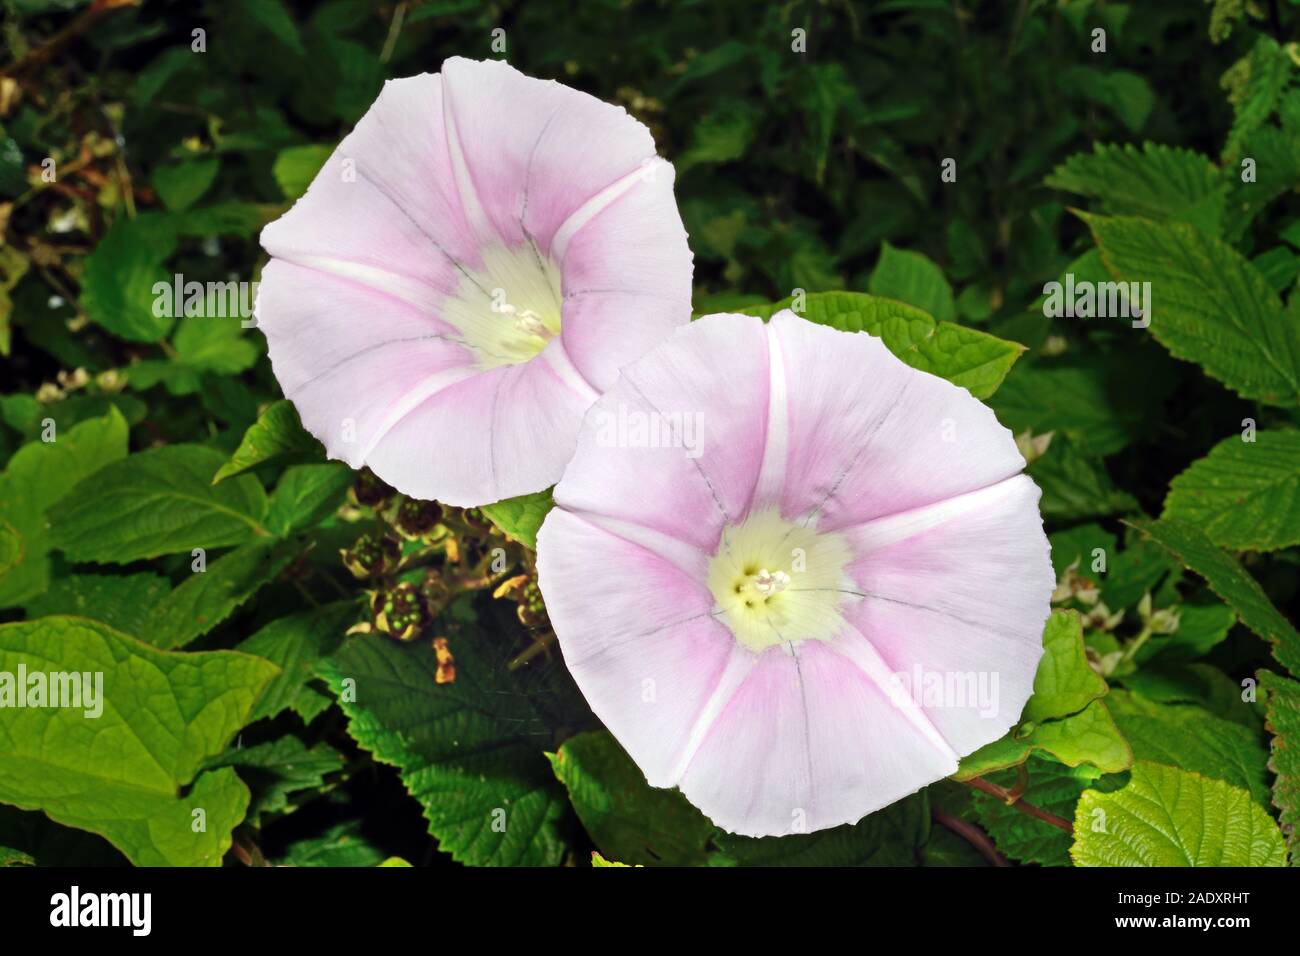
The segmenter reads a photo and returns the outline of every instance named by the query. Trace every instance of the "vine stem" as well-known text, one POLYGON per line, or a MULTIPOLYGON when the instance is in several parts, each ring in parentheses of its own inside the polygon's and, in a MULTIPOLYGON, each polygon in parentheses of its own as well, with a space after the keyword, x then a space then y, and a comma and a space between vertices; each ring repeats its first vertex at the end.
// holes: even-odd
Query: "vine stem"
POLYGON ((963 782, 968 786, 986 793, 1014 807, 1021 812, 1057 828, 1067 833, 1073 834, 1073 823, 1021 799, 1017 795, 1000 786, 982 778, 977 777, 963 782))
POLYGON ((1009 867, 1009 862, 998 851, 987 834, 976 825, 937 808, 931 808, 932 820, 950 830, 967 841, 992 865, 998 867, 1009 867))

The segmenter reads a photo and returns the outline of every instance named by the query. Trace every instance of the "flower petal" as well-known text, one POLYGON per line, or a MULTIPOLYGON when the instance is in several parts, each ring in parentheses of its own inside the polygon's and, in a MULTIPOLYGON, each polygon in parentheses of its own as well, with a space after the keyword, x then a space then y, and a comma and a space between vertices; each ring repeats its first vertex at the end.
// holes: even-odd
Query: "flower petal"
POLYGON ((513 246, 532 238, 542 254, 548 254, 555 231, 580 207, 619 180, 637 173, 655 158, 655 146, 648 129, 622 109, 558 83, 528 77, 502 61, 476 61, 453 56, 444 62, 442 72, 447 108, 447 124, 472 185, 473 197, 502 240, 513 246))
POLYGON ((924 682, 956 689, 956 696, 941 695, 923 710, 955 750, 964 755, 998 738, 1017 721, 1030 693, 1042 649, 1042 630, 1050 608, 1049 597, 1055 585, 1048 542, 1036 507, 1041 492, 1028 476, 1018 475, 991 487, 940 503, 867 523, 846 532, 859 556, 847 571, 862 595, 849 602, 844 612, 891 668, 921 694, 924 682))
POLYGON ((283 260, 272 260, 263 270, 256 309, 261 329, 265 334, 274 371, 287 397, 295 403, 305 427, 323 442, 329 455, 359 467, 366 462, 369 450, 407 405, 472 374, 472 356, 441 321, 399 298, 382 295, 370 287, 342 276, 321 272, 283 260), (358 315, 369 316, 368 334, 362 338, 355 332, 358 315))
POLYGON ((690 574, 649 550, 579 516, 557 509, 548 515, 538 535, 538 578, 554 628, 565 635, 562 647, 566 665, 594 711, 615 734, 655 786, 672 786, 698 720, 723 675, 736 646, 729 631, 711 616, 712 596, 690 574), (610 589, 610 579, 624 582, 624 587, 610 589))
POLYGON ((690 543, 708 554, 715 550, 724 522, 745 512, 761 460, 766 418, 768 370, 766 339, 761 322, 745 316, 709 316, 678 330, 650 355, 626 367, 615 385, 588 411, 575 455, 554 495, 563 507, 632 522, 690 543))
POLYGON ((913 370, 892 354, 879 339, 864 333, 848 334, 801 319, 787 310, 771 318, 783 358, 789 389, 788 442, 782 510, 788 515, 818 515, 818 527, 833 530, 877 517, 935 502, 1000 481, 1019 472, 1025 466, 1010 432, 998 422, 992 411, 963 389, 937 377, 913 370))
POLYGON ((808 832, 855 821, 956 770, 956 760, 933 745, 875 683, 824 642, 810 641, 768 649, 711 727, 680 782, 683 793, 722 828, 741 835, 761 836, 808 832))
MULTIPOLYGON (((430 395, 427 399, 411 407, 374 441, 366 459, 378 475, 404 493, 417 498, 433 498, 455 506, 471 506, 533 492, 550 484, 562 471, 575 442, 582 414, 591 397, 577 393, 544 354, 525 364, 501 366, 472 375, 430 395)), ((553 340, 546 348, 559 350, 559 340, 553 340)))

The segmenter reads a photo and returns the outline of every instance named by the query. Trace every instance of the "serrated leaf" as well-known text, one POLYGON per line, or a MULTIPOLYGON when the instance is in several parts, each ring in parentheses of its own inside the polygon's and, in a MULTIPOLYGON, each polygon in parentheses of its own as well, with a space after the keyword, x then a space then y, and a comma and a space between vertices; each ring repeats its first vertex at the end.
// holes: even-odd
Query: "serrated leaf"
POLYGON ((210 480, 225 459, 221 453, 203 446, 182 444, 149 449, 108 465, 78 485, 49 513, 53 541, 71 560, 122 563, 162 555, 238 545, 268 533, 261 523, 267 504, 266 496, 258 480, 248 475, 216 487, 210 480))
POLYGON ((1291 852, 1293 866, 1300 846, 1300 683, 1262 670, 1259 678, 1266 702, 1266 726, 1272 737, 1268 767, 1276 776, 1272 791, 1272 803, 1280 812, 1280 825, 1291 852))
POLYGON ((591 731, 567 739, 555 755, 548 755, 557 778, 564 784, 580 820, 595 844, 607 855, 630 864, 687 866, 705 864, 714 825, 677 790, 652 788, 641 771, 608 731, 591 731))
POLYGON ((491 637, 468 629, 451 644, 456 660, 455 681, 438 685, 436 656, 428 645, 404 646, 372 634, 352 640, 319 665, 318 672, 328 681, 348 719, 350 736, 379 760, 397 767, 407 788, 420 803, 440 848, 458 861, 472 865, 558 865, 565 848, 556 826, 568 803, 543 754, 547 731, 532 701, 511 686, 510 674, 480 646, 491 637), (355 681, 344 694, 344 680, 355 681))
POLYGON ((136 636, 155 647, 169 649, 184 646, 219 624, 287 566, 299 551, 299 546, 289 542, 258 541, 241 547, 208 564, 203 572, 194 571, 152 609, 136 636))
POLYGON ((1047 186, 1100 200, 1100 212, 1116 215, 1130 215, 1153 219, 1189 222, 1209 234, 1218 235, 1222 226, 1227 191, 1217 168, 1207 157, 1193 151, 1147 142, 1140 149, 1133 145, 1094 144, 1093 152, 1073 154, 1044 181, 1047 186))
POLYGON ((293 404, 286 400, 278 400, 264 410, 254 424, 248 428, 233 456, 216 471, 210 480, 215 484, 269 461, 288 456, 295 457, 320 456, 320 444, 302 428, 293 404))
POLYGON ((548 490, 505 500, 484 506, 480 509, 503 533, 532 549, 536 550, 536 535, 553 504, 552 491, 548 490))
POLYGON ((252 797, 247 815, 250 824, 260 825, 266 817, 283 813, 291 807, 291 796, 304 791, 318 791, 324 786, 326 776, 343 769, 345 762, 343 755, 325 743, 319 743, 309 748, 302 740, 291 734, 267 742, 247 747, 232 748, 205 763, 205 771, 223 767, 240 767, 240 776, 249 787, 252 797))
POLYGON ((1267 755, 1257 733, 1213 714, 1199 706, 1182 704, 1159 704, 1131 692, 1116 690, 1107 702, 1116 722, 1133 749, 1135 758, 1178 767, 1247 790, 1260 805, 1267 805, 1268 793, 1266 766, 1267 755))
POLYGON ((1122 282, 1151 282, 1150 333, 1176 357, 1199 364, 1206 373, 1244 397, 1284 406, 1300 405, 1300 326, 1286 317, 1280 300, 1261 273, 1229 245, 1184 223, 1158 223, 1134 218, 1085 216, 1108 270, 1122 282))
MULTIPOLYGON (((939 376, 966 388, 977 398, 986 399, 994 393, 1024 349, 1020 344, 948 322, 940 322, 916 308, 896 301, 853 292, 807 293, 801 315, 808 320, 846 331, 863 332, 879 337, 891 352, 913 367, 939 376)), ((777 303, 740 309, 742 313, 767 318, 784 309, 791 308, 795 298, 788 298, 777 303)))
POLYGON ((319 661, 336 650, 342 642, 347 629, 359 619, 359 606, 352 601, 340 601, 278 619, 262 628, 237 646, 237 650, 263 658, 277 665, 281 671, 266 688, 250 716, 250 721, 273 717, 290 708, 309 723, 330 705, 331 698, 309 685, 319 661))
POLYGON ((1294 674, 1300 674, 1300 634, 1273 605, 1256 580, 1230 555, 1214 545, 1201 531, 1186 522, 1172 518, 1163 518, 1159 521, 1135 520, 1126 522, 1170 553, 1185 566, 1205 579, 1213 591, 1236 611, 1242 623, 1271 644, 1274 657, 1294 674))
POLYGON ((1112 793, 1085 792, 1077 805, 1071 857, 1077 866, 1283 866, 1286 862, 1286 848, 1276 824, 1245 790, 1183 770, 1141 760, 1132 767, 1129 783, 1112 793))
POLYGON ((362 832, 362 822, 358 820, 347 820, 330 828, 323 833, 297 841, 290 846, 285 854, 274 861, 276 866, 315 867, 376 867, 388 858, 386 853, 371 842, 362 832))
POLYGON ((955 316, 952 289, 940 268, 922 253, 897 249, 885 241, 882 245, 880 256, 869 281, 868 289, 871 294, 900 301, 921 309, 941 322, 951 322, 955 316))
POLYGON ((248 804, 248 791, 231 770, 197 774, 204 760, 221 752, 246 719, 262 689, 277 672, 273 664, 230 651, 177 654, 160 651, 97 622, 71 617, 51 617, 29 622, 0 625, 0 672, 16 673, 20 665, 29 671, 103 674, 102 713, 91 719, 83 707, 0 707, 0 802, 42 811, 57 822, 103 835, 137 865, 218 865, 248 804), (207 827, 196 833, 192 810, 203 809, 207 827))
POLYGON ((32 441, 15 452, 0 480, 0 522, 7 567, 0 567, 0 608, 20 604, 47 590, 50 578, 50 537, 46 521, 47 512, 74 489, 78 482, 127 455, 128 427, 118 410, 111 407, 106 416, 83 422, 64 432, 56 431, 54 442, 32 441))
POLYGON ((1223 440, 1211 452, 1174 478, 1164 504, 1163 516, 1183 520, 1200 529, 1215 544, 1228 549, 1269 551, 1300 544, 1300 431, 1259 431, 1251 443, 1236 435, 1223 440))

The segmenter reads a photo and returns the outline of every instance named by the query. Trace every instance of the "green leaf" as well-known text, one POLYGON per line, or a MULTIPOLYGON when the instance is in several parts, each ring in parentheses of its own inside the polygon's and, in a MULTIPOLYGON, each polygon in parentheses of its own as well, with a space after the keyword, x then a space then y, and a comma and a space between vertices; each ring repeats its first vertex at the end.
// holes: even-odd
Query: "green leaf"
POLYGON ((308 187, 335 149, 333 145, 313 144, 307 144, 288 147, 280 151, 273 164, 273 175, 282 192, 287 200, 296 200, 306 193, 308 187))
POLYGON ((262 689, 277 672, 273 664, 230 651, 177 654, 159 651, 101 624, 76 617, 51 617, 29 622, 0 625, 0 672, 57 672, 102 675, 101 714, 88 719, 85 699, 80 707, 0 706, 0 802, 43 812, 58 823, 101 834, 138 866, 218 865, 248 804, 248 791, 231 770, 196 775, 205 759, 219 753, 244 723, 262 689), (204 810, 205 828, 196 828, 198 809, 204 810))
POLYGON ((1017 364, 990 403, 1000 421, 1015 433, 1031 430, 1036 434, 1051 432, 1068 436, 1071 443, 1087 456, 1106 456, 1118 451, 1137 439, 1157 420, 1160 396, 1154 394, 1151 376, 1142 374, 1138 363, 1107 355, 1106 361, 1088 363, 1073 360, 1017 364))
POLYGON ((117 220, 86 259, 82 283, 81 303, 91 320, 119 337, 135 342, 157 342, 168 334, 174 321, 170 316, 157 314, 155 286, 160 283, 167 288, 168 302, 171 295, 172 280, 161 268, 175 250, 177 240, 174 225, 165 213, 147 213, 133 218, 123 217, 117 220))
POLYGON ((1121 731, 1132 746, 1135 758, 1179 767, 1248 791, 1259 804, 1267 806, 1268 792, 1266 766, 1267 755, 1257 733, 1213 714, 1199 706, 1180 704, 1160 704, 1134 693, 1116 689, 1107 703, 1121 731))
POLYGON ((1293 863, 1300 845, 1300 683, 1279 676, 1267 671, 1261 671, 1259 677, 1266 702, 1266 726, 1272 737, 1268 769, 1276 775, 1272 791, 1272 803, 1279 811, 1281 828, 1290 849, 1293 863))
POLYGON ((297 25, 282 0, 233 0, 241 18, 255 25, 270 35, 298 56, 305 56, 306 52, 299 34, 297 25))
POLYGON ((1081 619, 1077 611, 1054 611, 1043 628, 1044 653, 1035 676, 1034 690, 1016 727, 1005 736, 963 757, 953 778, 962 781, 1022 764, 1036 751, 1046 753, 1072 768, 1087 763, 1107 773, 1127 769, 1133 756, 1101 697, 1107 693, 1107 684, 1087 663, 1083 642, 1081 619))
POLYGON ((1027 472, 1041 488, 1040 510, 1047 517, 1064 521, 1104 516, 1136 510, 1139 504, 1130 494, 1117 487, 1101 461, 1087 456, 1065 435, 1054 435, 1047 450, 1029 465, 1027 472))
POLYGON ((350 640, 338 652, 320 663, 319 673, 328 681, 349 721, 349 734, 378 760, 398 767, 404 784, 421 805, 440 848, 460 862, 472 865, 557 865, 565 848, 556 826, 568 803, 542 752, 546 729, 532 699, 519 693, 502 661, 492 659, 486 645, 491 636, 466 629, 451 647, 457 661, 455 682, 438 684, 436 656, 427 645, 406 646, 372 635, 350 640))
POLYGON ((56 579, 45 592, 24 604, 29 619, 55 614, 73 614, 93 619, 128 634, 142 636, 149 613, 171 590, 170 582, 162 576, 149 572, 126 575, 102 574, 76 574, 56 579))
POLYGON ((1159 521, 1135 520, 1126 522, 1170 553, 1185 566, 1205 579, 1213 591, 1236 611, 1242 623, 1271 644, 1274 657, 1294 674, 1300 674, 1300 634, 1273 605, 1258 583, 1232 556, 1218 548, 1196 527, 1175 518, 1163 518, 1159 521))
POLYGON ((916 866, 929 834, 929 801, 923 792, 907 797, 850 825, 845 825, 808 834, 795 834, 782 837, 751 838, 717 831, 715 839, 722 853, 718 862, 744 866, 916 866))
POLYGON ((1050 187, 1071 192, 1099 200, 1099 211, 1112 215, 1131 215, 1151 219, 1189 222, 1210 235, 1219 235, 1222 225, 1227 191, 1217 168, 1207 157, 1192 151, 1147 142, 1140 150, 1132 144, 1122 145, 1094 144, 1093 153, 1077 153, 1055 169, 1045 182, 1050 187))
POLYGON ((630 864, 687 866, 705 864, 714 825, 677 790, 651 788, 641 771, 608 731, 591 731, 567 739, 555 755, 548 755, 557 778, 564 784, 580 820, 603 854, 630 864))
MULTIPOLYGON (((966 388, 977 398, 985 399, 994 393, 1024 349, 1021 345, 948 322, 939 322, 924 312, 903 303, 855 292, 827 292, 806 294, 803 318, 844 331, 864 332, 879 337, 890 351, 913 367, 939 376, 966 388)), ((746 308, 739 311, 766 319, 781 310, 791 308, 794 297, 776 303, 746 308)))
POLYGON ((1142 130, 1155 104, 1155 97, 1146 79, 1139 74, 1119 69, 1076 66, 1067 71, 1064 83, 1067 89, 1081 95, 1084 99, 1110 110, 1123 122, 1130 132, 1137 133, 1142 130))
POLYGON ((291 466, 286 469, 270 498, 265 524, 272 533, 283 536, 315 526, 335 512, 342 503, 355 475, 348 466, 339 462, 291 466))
POLYGON ((1139 664, 1157 660, 1162 662, 1191 660, 1203 656, 1224 640, 1237 620, 1237 613, 1222 602, 1184 603, 1178 608, 1179 617, 1177 629, 1173 634, 1153 634, 1134 657, 1139 664))
POLYGON ((939 267, 921 253, 898 249, 884 241, 879 259, 870 279, 868 289, 874 295, 901 301, 921 309, 942 322, 951 322, 955 316, 952 289, 939 267))
POLYGON ((387 858, 387 854, 370 842, 362 832, 362 821, 354 819, 345 821, 332 827, 322 834, 297 841, 290 847, 285 855, 274 860, 276 866, 313 867, 377 867, 387 858))
POLYGON ((1300 431, 1264 431, 1258 432, 1251 443, 1236 435, 1223 440, 1208 454, 1172 480, 1162 516, 1183 520, 1201 530, 1215 544, 1228 549, 1269 551, 1300 544, 1300 431))
POLYGON ((1292 68, 1289 56, 1272 37, 1260 33, 1253 48, 1244 60, 1245 72, 1244 83, 1230 94, 1229 98, 1234 108, 1234 120, 1224 147, 1224 156, 1235 158, 1247 137, 1262 125, 1274 111, 1289 80, 1292 68))
POLYGON ((360 614, 359 606, 351 601, 341 601, 277 619, 259 630, 237 646, 237 650, 271 661, 282 670, 267 687, 250 716, 252 721, 274 717, 289 708, 309 723, 330 706, 332 698, 311 686, 318 663, 336 650, 343 641, 346 630, 357 621, 360 614))
POLYGON ((187 209, 208 191, 215 179, 220 167, 220 160, 216 156, 190 160, 178 164, 155 167, 153 178, 153 186, 168 209, 175 211, 187 209))
POLYGON ((530 549, 536 549, 536 535, 553 504, 552 491, 548 490, 505 500, 484 506, 480 509, 488 519, 509 537, 522 543, 530 549))
MULTIPOLYGON (((1028 816, 1015 807, 980 790, 973 794, 973 806, 977 820, 993 839, 998 850, 1012 860, 1049 866, 1070 866, 1069 849, 1073 838, 1065 831, 1028 816)), ((1035 757, 1027 762, 1028 785, 1023 798, 1039 808, 1066 819, 1072 819, 1078 799, 1096 775, 1096 770, 1069 767, 1051 760, 1035 757)), ((992 782, 1009 789, 1017 784, 1015 772, 1004 771, 991 777, 992 782)))
POLYGON ((78 485, 50 514, 54 542, 71 560, 122 563, 169 554, 239 545, 267 532, 260 523, 266 509, 266 496, 259 482, 249 475, 215 488, 210 479, 225 459, 221 453, 203 446, 181 444, 149 449, 109 465, 78 485))
POLYGON ((278 400, 264 410, 254 424, 248 428, 233 456, 218 469, 212 479, 213 485, 274 459, 289 456, 296 458, 319 455, 321 445, 302 428, 292 403, 286 400, 278 400))
POLYGON ((238 548, 208 565, 204 572, 195 571, 153 608, 137 636, 153 646, 168 649, 184 646, 219 624, 287 566, 300 550, 296 544, 289 542, 258 541, 238 548))
POLYGON ((229 293, 214 288, 207 293, 201 314, 187 315, 179 321, 173 341, 175 356, 167 359, 139 361, 126 368, 128 381, 133 389, 144 390, 162 382, 174 396, 197 393, 203 386, 203 373, 208 372, 224 375, 234 375, 254 365, 260 352, 251 339, 243 335, 241 293, 232 281, 229 293))
POLYGON ((1043 636, 1044 652, 1035 675, 1033 693, 1024 709, 1022 720, 1041 721, 1077 713, 1107 693, 1106 681, 1089 666, 1084 649, 1082 620, 1077 611, 1052 611, 1045 626, 1043 636))
POLYGON ((205 771, 223 767, 241 767, 240 775, 253 793, 246 817, 252 825, 262 825, 264 818, 281 814, 292 807, 292 795, 306 791, 318 792, 325 784, 325 776, 343 769, 345 762, 343 755, 325 743, 319 743, 310 748, 297 737, 290 734, 258 745, 230 749, 205 764, 205 771))
POLYGON ((1149 332, 1176 357, 1199 364, 1211 376, 1246 398, 1286 406, 1300 405, 1300 324, 1285 317, 1280 300, 1263 275, 1233 248, 1185 223, 1159 223, 1133 218, 1085 216, 1108 270, 1120 281, 1151 282, 1152 298, 1149 332))
POLYGON ((1075 840, 1069 854, 1077 866, 1285 866, 1286 848, 1276 824, 1245 790, 1190 772, 1141 760, 1133 766, 1128 784, 1112 793, 1085 792, 1076 807, 1075 840))
POLYGON ((56 431, 53 442, 32 441, 14 454, 0 480, 0 524, 7 566, 0 565, 0 608, 20 604, 46 590, 50 577, 50 544, 45 515, 53 506, 71 492, 80 480, 125 457, 127 453, 128 430, 126 422, 115 408, 111 408, 106 416, 85 421, 64 432, 56 431))

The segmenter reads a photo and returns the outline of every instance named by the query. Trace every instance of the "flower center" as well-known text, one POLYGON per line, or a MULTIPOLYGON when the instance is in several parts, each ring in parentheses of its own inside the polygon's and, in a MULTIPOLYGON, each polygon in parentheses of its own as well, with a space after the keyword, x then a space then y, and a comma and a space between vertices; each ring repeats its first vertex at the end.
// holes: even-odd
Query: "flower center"
POLYGON ((756 652, 789 641, 832 639, 844 624, 839 608, 851 586, 844 573, 852 555, 846 541, 839 534, 819 532, 784 520, 776 508, 752 514, 744 521, 724 529, 718 550, 709 564, 708 583, 724 621, 740 644, 756 652))
POLYGON ((463 341, 477 354, 480 368, 487 369, 507 364, 520 364, 534 358, 560 332, 562 299, 559 268, 530 244, 514 247, 498 246, 483 250, 483 267, 463 273, 458 290, 444 304, 444 318, 460 332, 463 341))

